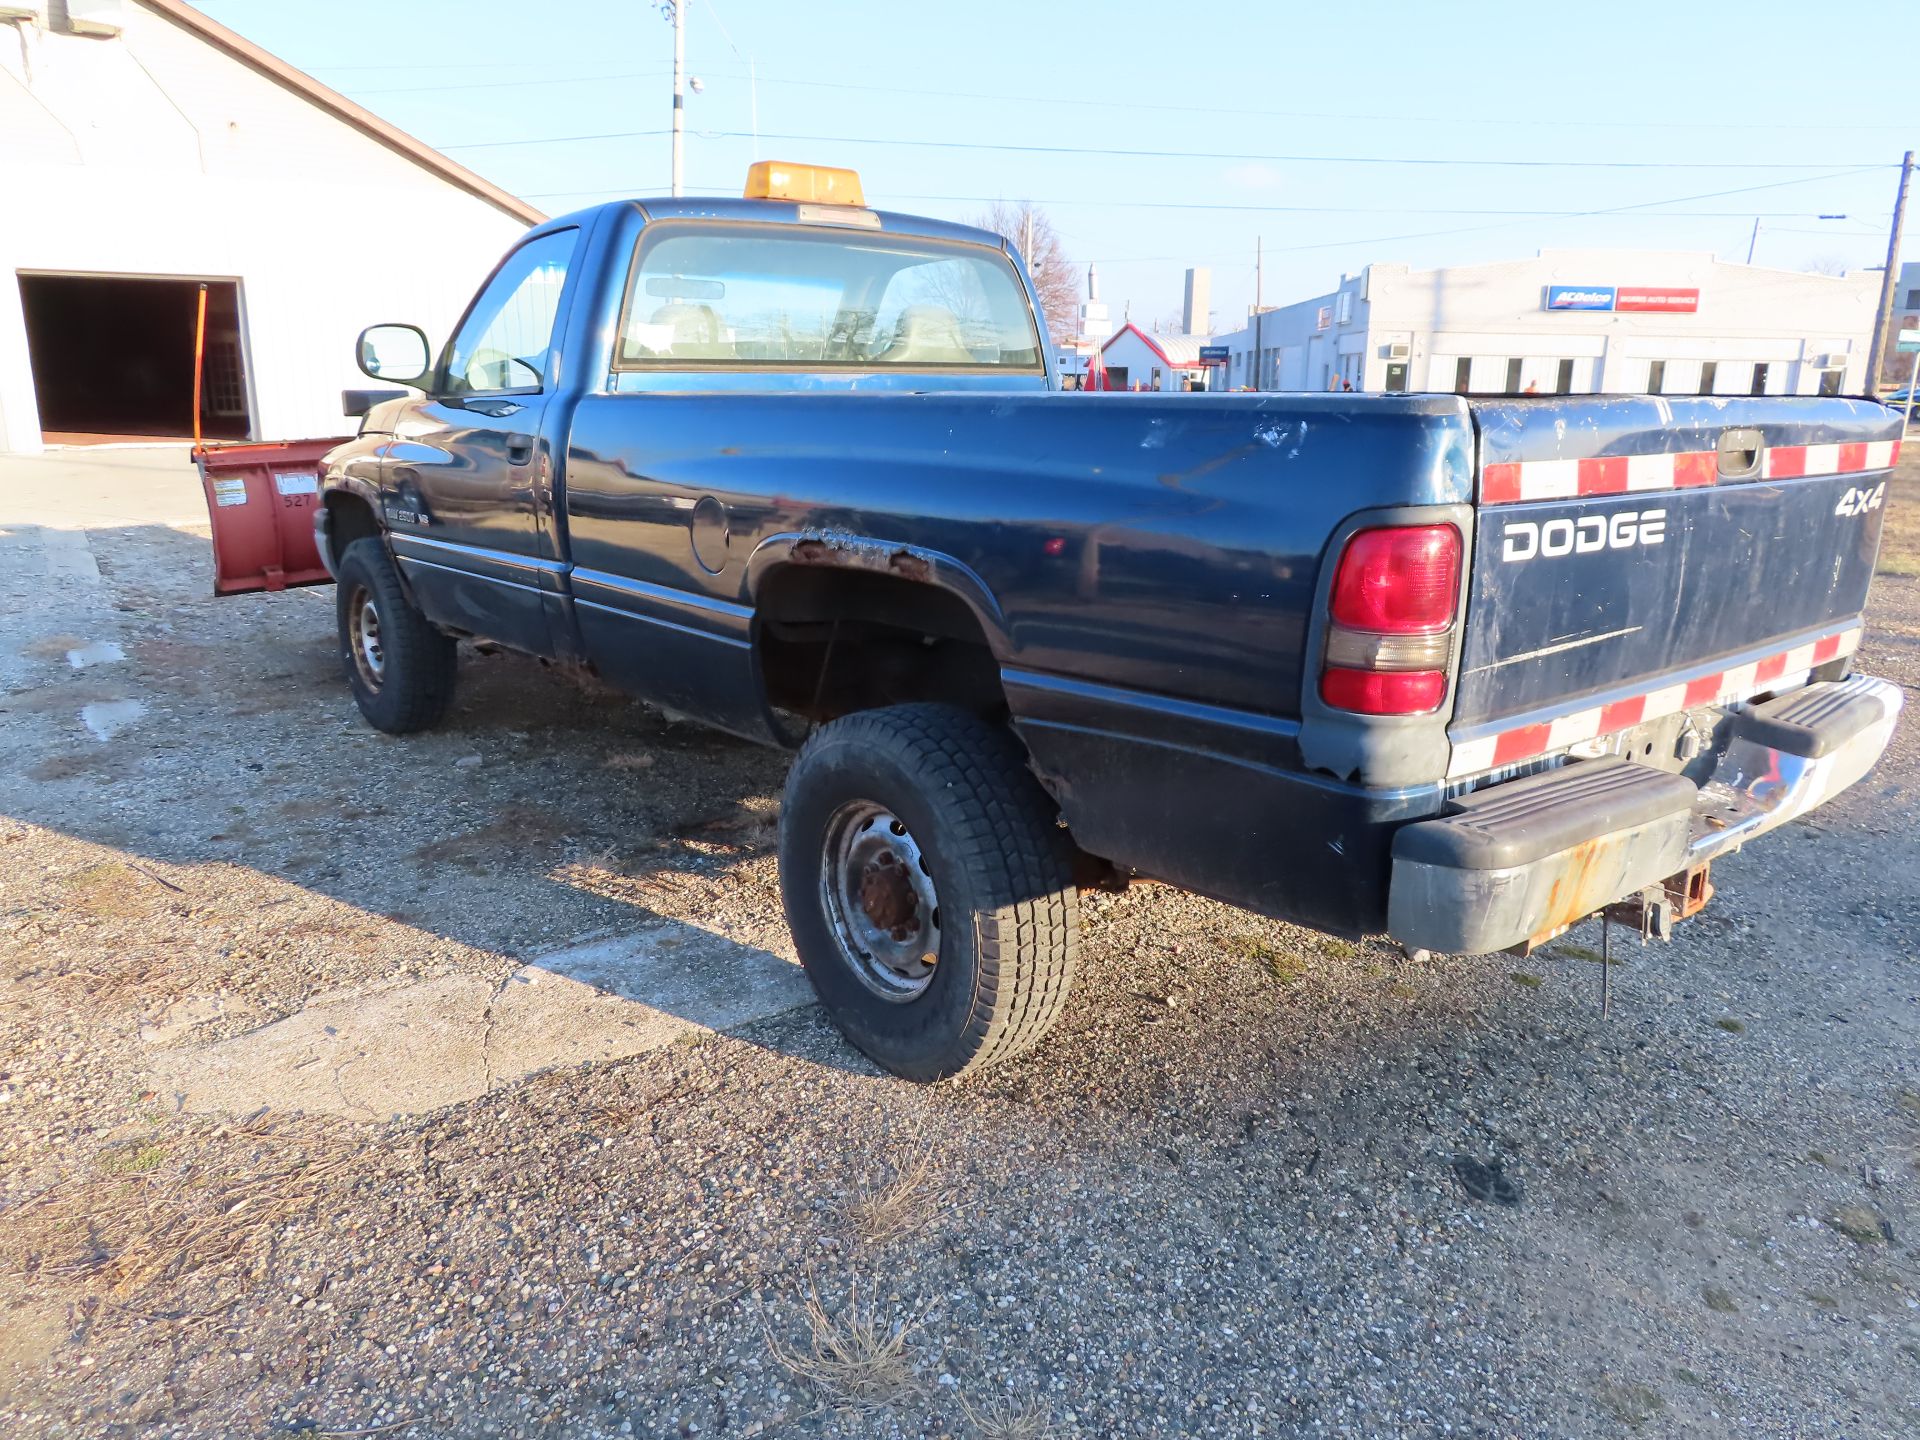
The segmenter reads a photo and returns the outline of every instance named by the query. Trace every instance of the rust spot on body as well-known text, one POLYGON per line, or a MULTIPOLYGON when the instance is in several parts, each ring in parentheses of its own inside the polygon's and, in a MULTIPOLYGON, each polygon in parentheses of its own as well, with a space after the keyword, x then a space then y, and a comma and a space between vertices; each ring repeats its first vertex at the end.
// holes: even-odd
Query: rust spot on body
POLYGON ((914 581, 931 581, 934 569, 928 560, 904 547, 888 548, 883 545, 859 542, 840 542, 817 538, 806 538, 795 543, 789 554, 794 563, 806 565, 835 565, 895 574, 914 581))

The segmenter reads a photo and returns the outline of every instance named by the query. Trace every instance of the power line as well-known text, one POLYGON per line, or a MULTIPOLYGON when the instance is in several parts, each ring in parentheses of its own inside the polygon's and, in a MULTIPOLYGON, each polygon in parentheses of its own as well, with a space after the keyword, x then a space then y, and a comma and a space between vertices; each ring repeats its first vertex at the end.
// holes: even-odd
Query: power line
MULTIPOLYGON (((1874 164, 1822 175, 1801 177, 1699 194, 1575 211, 1427 211, 1419 209, 1382 210, 1341 207, 1291 207, 1302 213, 1453 213, 1498 215, 1508 217, 1486 224, 1276 247, 1283 254, 1475 233, 1514 226, 1532 219, 1554 220, 1624 216, 1662 207, 1850 177, 1886 168, 1874 164)), ((942 201, 952 203, 990 203, 1005 196, 909 195, 890 196, 888 201, 942 201)), ((1753 210, 1691 212, 1667 211, 1649 218, 1752 218, 1753 210)), ((1191 257, 1160 256, 1120 258, 1093 256, 1095 264, 1151 263, 1191 257)), ((1069 202, 1036 199, 1029 202, 1035 205, 1059 205, 1069 203, 1107 203, 1121 208, 1154 205, 1160 202, 1110 201, 1069 202)), ((602 192, 574 191, 527 195, 529 199, 602 192)), ((662 187, 642 186, 615 193, 638 193, 662 187)), ((1800 218, 1809 212, 1760 212, 1800 218)))
MULTIPOLYGON (((1590 218, 1650 209, 1667 204, 1680 204, 1859 175, 1887 168, 1877 164, 1815 176, 1804 177, 1669 199, 1571 212, 1557 218, 1590 218)), ((1524 223, 1519 220, 1506 220, 1483 225, 1281 247, 1282 252, 1289 253, 1473 233, 1524 223)))
MULTIPOLYGON (((1072 198, 1022 197, 1026 203, 1041 207, 1074 207, 1319 215, 1342 214, 1496 216, 1551 219, 1584 217, 1604 212, 1585 210, 1517 209, 1473 207, 1276 205, 1267 206, 1232 203, 1151 201, 1109 197, 1072 198)), ((1772 212, 1741 210, 1665 211, 1662 218, 1812 219, 1815 212, 1803 210, 1772 212)), ((617 185, 550 192, 520 192, 528 200, 600 195, 615 197, 665 189, 658 185, 617 185)), ((898 193, 887 195, 889 209, 899 202, 931 202, 985 204, 1008 198, 1004 195, 898 193)), ((1837 233, 1830 230, 1800 232, 1769 225, 1769 233, 1837 233)), ((707 187, 703 193, 724 193, 728 187, 707 187)))
POLYGON ((1902 131, 1910 127, 1901 122, 1806 125, 1795 123, 1743 122, 1705 122, 1678 127, 1669 119, 1640 121, 1537 118, 1531 115, 1521 122, 1510 116, 1484 118, 1452 114, 1419 116, 1370 113, 1344 113, 1153 103, 1072 97, 1019 95, 882 86, 763 75, 758 78, 769 83, 800 87, 1027 104, 1058 104, 1080 109, 1101 108, 1246 117, 1432 124, 1468 124, 1509 128, 1522 122, 1529 128, 1550 127, 1672 130, 1676 128, 1739 131, 1864 131, 1902 131))
MULTIPOLYGON (((1264 108, 1173 104, 1059 95, 1029 95, 900 87, 760 74, 759 81, 791 87, 1008 103, 1242 117, 1397 123, 1470 125, 1509 128, 1517 123, 1513 116, 1483 117, 1458 114, 1413 115, 1358 112, 1298 111, 1264 108)), ((1851 132, 1872 131, 1893 132, 1909 128, 1902 122, 1860 122, 1813 124, 1790 122, 1696 122, 1678 128, 1734 132, 1809 131, 1851 132)), ((491 62, 393 63, 309 66, 316 73, 501 69, 525 70, 524 63, 491 62)), ((1671 131, 1676 128, 1670 118, 1639 121, 1541 117, 1529 115, 1523 123, 1529 128, 1622 129, 1671 131)), ((358 90, 353 93, 403 93, 418 89, 499 88, 600 79, 651 78, 659 72, 642 75, 620 73, 478 82, 470 86, 403 87, 389 90, 358 90)), ((724 32, 725 26, 709 0, 708 8, 724 32)), ((720 62, 705 68, 709 74, 725 65, 720 62)))
MULTIPOLYGON (((1061 146, 896 138, 875 136, 837 136, 791 133, 763 133, 760 138, 808 143, 873 145, 1028 154, 1103 156, 1134 159, 1149 158, 1259 161, 1271 163, 1404 165, 1422 167, 1490 167, 1535 169, 1706 170, 1777 170, 1824 168, 1841 162, 1614 161, 1547 159, 1481 159, 1450 157, 1409 157, 1366 155, 1310 155, 1061 146)), ((471 150, 642 138, 660 133, 656 131, 628 131, 439 145, 440 150, 471 150)), ((751 138, 746 131, 696 131, 704 138, 751 138)), ((1852 167, 1860 171, 1893 168, 1874 161, 1852 167)))
POLYGON ((455 91, 546 86, 564 84, 587 84, 604 81, 646 79, 657 78, 671 72, 656 70, 645 72, 620 72, 607 74, 559 76, 544 78, 428 85, 415 85, 367 88, 341 86, 342 93, 354 96, 397 94, 419 94, 455 91))
MULTIPOLYGON (((1224 203, 1141 201, 1126 199, 1035 199, 1025 202, 1037 206, 1212 211, 1287 214, 1342 214, 1508 216, 1519 218, 1566 218, 1608 213, 1589 210, 1555 210, 1405 206, 1262 206, 1224 203)), ((1813 218, 1814 212, 1800 210, 1785 212, 1762 212, 1739 210, 1663 212, 1669 216, 1689 218, 1813 218)), ((979 203, 1008 198, 1004 196, 905 194, 890 197, 895 200, 979 203)), ((1676 202, 1646 202, 1653 205, 1676 202)), ((1803 183, 1798 180, 1783 183, 1803 183)))

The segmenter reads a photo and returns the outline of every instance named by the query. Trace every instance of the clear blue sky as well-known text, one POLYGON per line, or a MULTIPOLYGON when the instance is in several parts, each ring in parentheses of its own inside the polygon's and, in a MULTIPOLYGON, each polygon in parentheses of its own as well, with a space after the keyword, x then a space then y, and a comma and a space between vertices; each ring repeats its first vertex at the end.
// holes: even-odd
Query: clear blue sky
MULTIPOLYGON (((1881 263, 1901 150, 1920 143, 1920 83, 1908 78, 1915 6, 1850 0, 1612 0, 1605 5, 1474 3, 1118 3, 688 0, 688 68, 705 86, 688 100, 687 174, 691 193, 737 193, 753 151, 755 61, 760 156, 855 166, 877 206, 964 219, 994 198, 1033 199, 1051 214, 1074 261, 1099 261, 1105 299, 1148 322, 1177 312, 1184 267, 1211 265, 1218 326, 1235 327, 1253 298, 1255 237, 1264 237, 1266 303, 1306 298, 1373 260, 1429 265, 1521 256, 1540 248, 1588 245, 1696 249, 1744 260, 1754 217, 1763 217, 1756 261, 1792 269, 1831 259, 1855 268, 1881 263), (1487 212, 1604 210, 1648 207, 1585 217, 1487 212), (1087 150, 1207 152, 1179 157, 1075 153, 1087 150), (1463 165, 1470 160, 1535 161, 1534 166, 1463 165)), ((651 0, 328 0, 202 0, 208 13, 548 212, 668 188, 671 28, 651 0)))

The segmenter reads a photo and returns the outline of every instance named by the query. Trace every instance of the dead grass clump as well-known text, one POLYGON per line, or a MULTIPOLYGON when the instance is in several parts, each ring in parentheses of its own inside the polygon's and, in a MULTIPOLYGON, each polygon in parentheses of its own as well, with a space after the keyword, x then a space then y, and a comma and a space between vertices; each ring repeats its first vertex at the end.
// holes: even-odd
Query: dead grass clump
POLYGON ((72 750, 47 755, 27 771, 28 778, 38 782, 58 781, 96 772, 111 767, 109 756, 104 752, 72 750))
POLYGON ((431 842, 413 851, 414 859, 429 863, 449 863, 477 874, 487 872, 489 858, 504 854, 517 858, 537 853, 567 835, 565 821, 556 813, 532 805, 510 804, 501 809, 492 824, 431 842))
POLYGON ((1883 534, 1876 573, 1887 577, 1909 579, 1920 578, 1920 503, 1920 487, 1911 468, 1906 466, 1892 478, 1885 514, 1883 534))
POLYGON ((852 1232, 859 1242, 878 1249, 921 1231, 937 1216, 932 1150, 924 1150, 914 1162, 885 1184, 868 1190, 850 1203, 845 1214, 852 1232))
POLYGON ((1047 1440, 1055 1433, 1048 1411, 1038 1402, 1021 1402, 1010 1397, 998 1396, 976 1407, 964 1394, 958 1397, 959 1406, 970 1424, 983 1440, 1047 1440))
POLYGON ((1627 1425, 1636 1427, 1652 1419, 1667 1407, 1664 1398, 1643 1383, 1618 1381, 1610 1377, 1602 1377, 1595 1384, 1590 1396, 1600 1408, 1627 1425))
POLYGON ((117 1300, 206 1268, 264 1254, 278 1229, 309 1212, 330 1186, 352 1177, 357 1151, 343 1134, 304 1121, 226 1136, 218 1153, 168 1164, 169 1154, 156 1144, 108 1152, 95 1176, 70 1176, 0 1214, 0 1273, 98 1288, 117 1300))
POLYGON ((70 908, 100 919, 134 918, 146 914, 153 898, 147 881, 126 865, 118 862, 103 862, 86 867, 66 877, 62 883, 63 899, 70 908))
POLYGON ((874 1410, 910 1398, 924 1388, 908 1362, 908 1341, 921 1322, 919 1313, 893 1319, 873 1297, 863 1301, 857 1280, 838 1315, 830 1314, 811 1283, 802 1309, 808 1332, 805 1348, 790 1347, 768 1332, 766 1343, 773 1358, 792 1374, 816 1388, 842 1408, 874 1410))
POLYGON ((1259 965, 1280 983, 1290 985, 1305 979, 1308 970, 1304 960, 1260 937, 1240 934, 1223 937, 1220 943, 1229 953, 1259 965))

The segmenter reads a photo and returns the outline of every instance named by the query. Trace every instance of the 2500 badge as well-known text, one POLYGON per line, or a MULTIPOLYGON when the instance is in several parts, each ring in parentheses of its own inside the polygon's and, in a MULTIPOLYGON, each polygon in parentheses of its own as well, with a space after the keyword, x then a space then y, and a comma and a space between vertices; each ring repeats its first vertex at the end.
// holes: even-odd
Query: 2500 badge
POLYGON ((1502 561, 1511 562, 1662 544, 1666 537, 1667 509, 1661 508, 1641 511, 1621 511, 1608 516, 1554 519, 1542 522, 1524 521, 1507 523, 1502 533, 1502 561))

